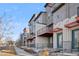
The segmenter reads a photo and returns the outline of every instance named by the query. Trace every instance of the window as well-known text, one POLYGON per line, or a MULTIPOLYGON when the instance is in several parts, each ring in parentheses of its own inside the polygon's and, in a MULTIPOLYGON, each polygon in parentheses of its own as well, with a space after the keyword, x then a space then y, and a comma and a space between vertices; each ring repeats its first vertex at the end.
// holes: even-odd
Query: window
POLYGON ((79 47, 79 29, 74 29, 76 30, 72 30, 72 49, 75 49, 79 47))

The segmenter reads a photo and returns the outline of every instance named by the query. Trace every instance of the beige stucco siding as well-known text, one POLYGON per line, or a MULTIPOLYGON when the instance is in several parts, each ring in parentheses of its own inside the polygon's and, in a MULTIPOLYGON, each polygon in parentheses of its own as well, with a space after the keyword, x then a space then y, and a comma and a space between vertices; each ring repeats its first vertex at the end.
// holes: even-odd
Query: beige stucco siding
POLYGON ((77 15, 77 7, 79 7, 79 3, 70 3, 69 6, 69 16, 71 17, 75 15, 77 15))
POLYGON ((54 13, 53 14, 53 20, 54 24, 55 24, 63 20, 67 17, 66 6, 65 4, 64 6, 63 6, 58 10, 54 13))

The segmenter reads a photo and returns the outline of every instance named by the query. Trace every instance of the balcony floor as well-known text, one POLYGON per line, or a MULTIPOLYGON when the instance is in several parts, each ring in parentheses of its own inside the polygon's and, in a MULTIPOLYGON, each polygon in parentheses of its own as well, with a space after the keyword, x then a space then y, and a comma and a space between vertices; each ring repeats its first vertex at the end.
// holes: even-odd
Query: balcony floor
POLYGON ((53 36, 53 33, 46 33, 42 34, 37 36, 40 36, 49 37, 53 36))

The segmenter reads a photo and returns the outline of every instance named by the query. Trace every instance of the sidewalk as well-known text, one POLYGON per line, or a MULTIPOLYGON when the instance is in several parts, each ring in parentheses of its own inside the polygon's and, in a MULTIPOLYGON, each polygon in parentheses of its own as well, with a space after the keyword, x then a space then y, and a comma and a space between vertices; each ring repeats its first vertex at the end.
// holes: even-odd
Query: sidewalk
POLYGON ((17 47, 14 47, 17 55, 20 56, 33 56, 33 55, 25 51, 24 50, 17 47))

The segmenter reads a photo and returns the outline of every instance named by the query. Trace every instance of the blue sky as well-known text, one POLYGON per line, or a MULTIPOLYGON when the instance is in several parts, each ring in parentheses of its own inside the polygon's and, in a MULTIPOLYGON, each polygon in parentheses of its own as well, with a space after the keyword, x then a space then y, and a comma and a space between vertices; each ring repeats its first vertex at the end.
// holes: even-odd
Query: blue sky
POLYGON ((40 11, 44 11, 44 5, 46 4, 40 3, 24 3, 26 4, 22 3, 19 3, 15 4, 17 3, 13 4, 9 3, 10 4, 6 3, 4 4, 0 4, 0 15, 1 17, 4 13, 5 12, 6 12, 6 16, 3 18, 5 18, 4 21, 6 22, 9 16, 10 17, 11 15, 13 24, 15 26, 14 30, 13 33, 14 31, 13 37, 15 41, 19 36, 21 32, 22 34, 22 31, 24 27, 28 27, 28 22, 34 13, 39 13, 40 11))

